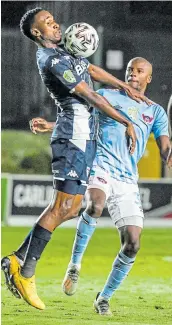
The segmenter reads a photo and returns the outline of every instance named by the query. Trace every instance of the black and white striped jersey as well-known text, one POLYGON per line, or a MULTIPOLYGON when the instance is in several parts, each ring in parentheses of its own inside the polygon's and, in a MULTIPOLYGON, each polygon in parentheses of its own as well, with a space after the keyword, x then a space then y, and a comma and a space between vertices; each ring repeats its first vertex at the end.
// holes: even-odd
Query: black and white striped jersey
POLYGON ((96 139, 97 131, 97 119, 95 113, 95 109, 90 106, 88 102, 73 93, 76 86, 78 84, 83 80, 92 88, 93 87, 90 75, 88 72, 89 61, 85 58, 77 58, 71 55, 65 50, 63 46, 59 46, 58 48, 38 48, 37 55, 37 63, 41 77, 46 86, 50 96, 54 99, 57 106, 57 118, 55 127, 52 134, 52 138, 85 139, 87 140, 92 139, 96 139))

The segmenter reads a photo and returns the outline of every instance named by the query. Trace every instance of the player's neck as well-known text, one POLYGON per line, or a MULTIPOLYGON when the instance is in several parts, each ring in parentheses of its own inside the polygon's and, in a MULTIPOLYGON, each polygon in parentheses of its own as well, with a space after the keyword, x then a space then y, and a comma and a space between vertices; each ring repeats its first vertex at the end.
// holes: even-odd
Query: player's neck
POLYGON ((144 95, 145 93, 146 87, 145 87, 141 89, 139 88, 135 88, 140 94, 144 95))
POLYGON ((38 43, 38 47, 47 48, 57 48, 58 46, 58 44, 55 44, 51 42, 47 41, 43 41, 38 43))
POLYGON ((145 94, 145 89, 141 90, 137 90, 143 95, 145 94))

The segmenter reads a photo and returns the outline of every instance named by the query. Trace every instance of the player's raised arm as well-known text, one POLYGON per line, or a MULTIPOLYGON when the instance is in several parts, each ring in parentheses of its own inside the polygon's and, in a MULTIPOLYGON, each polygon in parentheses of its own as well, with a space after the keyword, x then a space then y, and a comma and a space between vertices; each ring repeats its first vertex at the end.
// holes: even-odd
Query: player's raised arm
POLYGON ((83 81, 82 81, 78 84, 77 84, 73 91, 75 94, 83 98, 89 102, 91 104, 96 107, 101 111, 107 114, 108 116, 122 124, 126 126, 126 132, 128 136, 132 139, 132 143, 130 148, 130 152, 131 154, 134 152, 136 144, 136 136, 134 128, 131 122, 119 113, 117 111, 114 107, 112 107, 110 103, 102 96, 97 93, 93 90, 83 81))
POLYGON ((101 68, 92 64, 90 64, 88 68, 88 70, 93 80, 104 83, 113 87, 116 88, 124 89, 129 96, 133 99, 137 101, 137 102, 144 101, 149 105, 152 104, 152 101, 151 101, 145 96, 130 86, 124 82, 118 79, 101 68))

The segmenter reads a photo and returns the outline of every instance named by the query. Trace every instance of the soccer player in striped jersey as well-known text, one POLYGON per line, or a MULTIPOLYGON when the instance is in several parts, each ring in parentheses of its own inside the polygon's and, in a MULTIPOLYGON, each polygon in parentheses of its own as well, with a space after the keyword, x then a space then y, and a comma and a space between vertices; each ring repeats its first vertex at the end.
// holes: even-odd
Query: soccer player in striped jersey
MULTIPOLYGON (((134 152, 136 139, 135 132, 132 123, 115 109, 100 95, 93 91, 91 79, 102 82, 105 84, 123 89, 136 100, 144 100, 149 103, 145 96, 133 89, 128 85, 109 74, 102 69, 89 63, 85 58, 77 58, 71 55, 59 44, 61 40, 61 32, 59 24, 55 22, 54 18, 49 12, 40 8, 36 8, 27 12, 21 19, 20 26, 22 33, 31 40, 35 42, 38 47, 37 56, 37 62, 40 75, 50 94, 55 100, 57 107, 57 120, 54 127, 53 123, 49 123, 49 130, 53 130, 51 141, 52 152, 53 156, 52 161, 52 170, 54 178, 54 187, 52 199, 49 205, 43 212, 28 236, 16 252, 2 259, 2 270, 4 271, 7 286, 16 297, 22 297, 29 304, 38 309, 43 309, 46 307, 37 294, 35 283, 35 271, 36 265, 42 253, 50 239, 53 231, 57 227, 63 222, 77 216, 79 211, 84 194, 87 186, 90 170, 95 156, 97 131, 94 110, 91 106, 96 106, 101 111, 105 113, 126 127, 125 131, 132 140, 131 154, 134 152)), ((37 123, 37 121, 32 121, 32 123, 37 123)))

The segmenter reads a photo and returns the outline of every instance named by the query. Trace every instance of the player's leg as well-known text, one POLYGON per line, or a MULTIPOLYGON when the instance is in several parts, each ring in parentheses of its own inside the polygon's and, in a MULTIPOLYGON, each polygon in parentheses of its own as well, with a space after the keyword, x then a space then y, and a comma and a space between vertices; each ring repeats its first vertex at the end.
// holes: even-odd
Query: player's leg
POLYGON ((141 228, 134 226, 125 226, 118 229, 120 234, 121 242, 121 248, 115 259, 113 264, 112 269, 108 277, 104 287, 101 292, 97 296, 94 305, 97 312, 103 315, 107 314, 111 314, 109 307, 109 301, 115 292, 119 287, 125 278, 126 278, 134 264, 136 256, 140 246, 140 242, 141 228))
MULTIPOLYGON (((72 218, 77 215, 80 208, 82 199, 86 188, 86 180, 78 179, 80 175, 85 172, 84 177, 86 174, 86 164, 84 164, 85 158, 85 153, 68 140, 63 141, 57 140, 53 147, 53 166, 55 189, 51 203, 44 211, 29 237, 29 247, 28 244, 28 237, 20 248, 20 253, 25 251, 27 247, 27 252, 25 258, 20 275, 20 266, 15 274, 10 274, 12 285, 18 288, 21 294, 28 303, 43 310, 44 306, 37 296, 34 279, 31 275, 35 268, 36 264, 51 236, 52 231, 61 223, 72 218), (38 241, 40 242, 39 249, 35 250, 38 241), (24 293, 22 289, 23 285, 26 288, 24 293), (23 281, 22 286, 19 284, 23 281), (56 175, 57 171, 59 175, 56 175), (69 179, 65 179, 66 176, 69 179), (25 293, 29 291, 29 293, 25 293)), ((95 151, 95 141, 89 142, 87 146, 86 146, 90 164, 89 169, 92 165, 95 151)), ((11 265, 9 268, 9 274, 11 271, 11 265)))
POLYGON ((82 258, 90 240, 96 228, 97 220, 101 215, 104 207, 105 198, 105 194, 102 190, 96 189, 88 189, 86 194, 86 198, 87 206, 85 210, 80 217, 77 224, 77 230, 72 250, 72 254, 71 259, 66 272, 62 285, 63 291, 68 295, 72 295, 76 292, 81 265, 82 258))
POLYGON ((81 265, 82 260, 84 253, 93 234, 96 228, 97 220, 101 215, 105 204, 106 197, 108 194, 109 184, 108 180, 109 178, 108 174, 99 168, 95 168, 91 171, 91 175, 89 181, 88 189, 85 196, 86 204, 86 208, 78 220, 77 229, 73 246, 71 258, 63 282, 62 287, 64 292, 68 295, 72 295, 76 292, 81 265))
MULTIPOLYGON (((44 309, 45 307, 44 303, 40 300, 37 294, 35 283, 35 276, 34 276, 36 265, 42 254, 51 237, 51 235, 54 229, 63 222, 77 216, 80 209, 83 196, 82 194, 73 195, 54 190, 53 198, 48 208, 46 208, 33 229, 30 238, 29 245, 28 245, 23 266, 16 267, 14 271, 11 275, 11 284, 23 298, 28 303, 36 308, 40 309, 44 309)), ((7 257, 3 259, 2 264, 3 265, 9 260, 11 263, 11 259, 7 257)), ((14 260, 9 267, 14 269, 14 260)), ((13 260, 15 259, 15 255, 13 255, 13 260)), ((64 184, 69 182, 67 180, 64 184)), ((73 183, 76 181, 69 181, 73 183)))
MULTIPOLYGON (((35 272, 36 265, 45 247, 51 238, 51 234, 55 229, 57 227, 62 223, 77 216, 81 206, 83 195, 79 194, 74 195, 59 191, 55 190, 53 192, 53 198, 49 206, 44 211, 38 220, 34 228, 30 237, 30 241, 27 250, 24 262, 22 267, 21 265, 21 275, 29 279, 35 272)), ((67 180, 63 182, 65 186, 70 186, 69 183, 74 183, 76 182, 67 180)))
POLYGON ((121 242, 121 248, 115 259, 110 273, 104 287, 97 297, 94 303, 95 308, 97 312, 103 315, 110 313, 109 305, 109 301, 113 294, 119 287, 130 271, 133 265, 138 251, 140 246, 140 237, 143 225, 143 213, 140 207, 140 200, 137 186, 132 184, 120 184, 116 184, 118 192, 118 196, 114 196, 109 199, 108 206, 111 217, 119 231, 120 238, 121 242), (123 187, 126 186, 125 190, 123 187), (116 207, 114 210, 114 205, 116 207), (120 185, 120 188, 117 187, 120 185))

